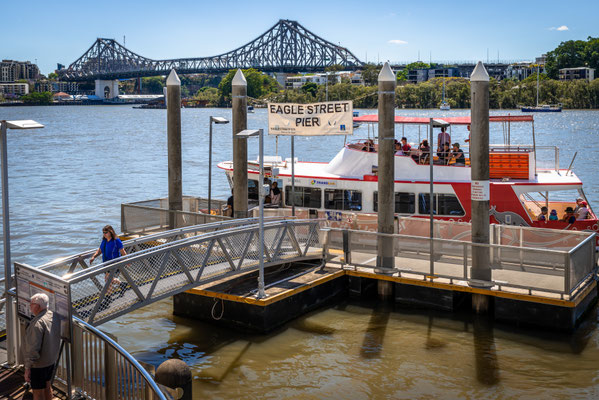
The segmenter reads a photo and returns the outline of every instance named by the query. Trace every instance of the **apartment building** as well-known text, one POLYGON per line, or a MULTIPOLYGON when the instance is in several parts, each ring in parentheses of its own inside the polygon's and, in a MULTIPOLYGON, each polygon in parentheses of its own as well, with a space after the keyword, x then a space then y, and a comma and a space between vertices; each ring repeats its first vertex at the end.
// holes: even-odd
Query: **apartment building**
POLYGON ((40 71, 36 64, 32 64, 31 62, 27 61, 2 60, 0 63, 0 82, 14 82, 22 79, 31 80, 37 80, 40 76, 40 71))

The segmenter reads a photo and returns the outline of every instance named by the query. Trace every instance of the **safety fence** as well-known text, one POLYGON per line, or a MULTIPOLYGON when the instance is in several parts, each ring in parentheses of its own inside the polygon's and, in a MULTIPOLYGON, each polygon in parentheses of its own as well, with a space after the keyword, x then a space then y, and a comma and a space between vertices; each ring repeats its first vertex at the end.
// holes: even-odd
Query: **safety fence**
MULTIPOLYGON (((143 234, 177 228, 227 220, 231 218, 220 214, 220 212, 216 214, 211 214, 207 212, 208 205, 207 199, 188 196, 183 196, 183 211, 169 210, 167 198, 155 199, 125 204, 121 204, 121 229, 124 234, 143 234)), ((211 208, 214 210, 221 210, 226 201, 214 199, 211 199, 211 208)))
POLYGON ((211 281, 255 270, 259 267, 260 258, 264 256, 265 266, 298 261, 322 256, 319 235, 319 221, 280 220, 263 224, 265 255, 260 254, 259 225, 239 226, 172 241, 139 251, 104 264, 62 275, 70 285, 73 311, 79 318, 93 325, 98 325, 143 306, 211 281))
POLYGON ((96 400, 126 399, 131 400, 163 400, 172 399, 169 390, 159 386, 148 372, 126 351, 114 340, 102 332, 77 318, 73 318, 71 349, 61 353, 55 376, 54 385, 66 393, 68 389, 68 374, 71 373, 71 382, 72 390, 80 397, 96 400))
POLYGON ((559 235, 570 236, 558 243, 538 242, 536 246, 524 246, 525 240, 537 240, 539 235, 544 233, 556 235, 556 232, 537 232, 534 228, 508 227, 492 227, 493 237, 496 243, 486 244, 473 243, 469 240, 460 240, 428 237, 417 235, 395 234, 385 234, 334 228, 327 228, 323 241, 325 252, 332 262, 351 267, 376 268, 377 244, 380 238, 387 238, 387 242, 393 245, 394 264, 384 266, 399 274, 413 274, 425 278, 430 277, 446 278, 452 283, 456 281, 471 282, 472 253, 478 249, 485 249, 489 257, 492 274, 491 281, 478 283, 501 290, 508 288, 525 289, 529 294, 535 291, 559 294, 561 298, 570 297, 585 283, 590 281, 597 275, 597 265, 595 255, 595 233, 559 231, 559 235), (518 232, 516 236, 520 239, 519 246, 500 244, 505 238, 506 229, 511 234, 518 232), (338 257, 341 251, 344 257, 338 257))

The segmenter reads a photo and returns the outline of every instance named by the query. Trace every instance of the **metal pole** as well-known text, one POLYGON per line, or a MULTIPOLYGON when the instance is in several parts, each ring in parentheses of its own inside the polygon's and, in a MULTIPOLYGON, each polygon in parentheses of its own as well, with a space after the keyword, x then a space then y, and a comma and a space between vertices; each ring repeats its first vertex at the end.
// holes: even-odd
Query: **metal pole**
POLYGON ((291 136, 291 180, 292 188, 291 190, 292 216, 295 216, 295 168, 294 141, 294 136, 291 136))
POLYGON ((212 130, 213 120, 211 116, 210 118, 209 129, 209 151, 208 172, 208 213, 210 216, 211 212, 211 177, 212 155, 212 130))
POLYGON ((11 258, 10 243, 9 210, 8 177, 7 138, 7 125, 6 121, 0 121, 1 148, 2 200, 3 230, 4 269, 5 285, 4 289, 6 314, 7 357, 7 361, 10 366, 16 362, 15 345, 15 340, 13 326, 16 322, 14 320, 13 311, 11 306, 12 298, 8 293, 12 286, 11 258))
MULTIPOLYGON (((394 146, 395 124, 394 118, 395 110, 395 98, 396 78, 387 61, 378 76, 378 107, 379 113, 378 138, 378 233, 393 234, 394 230, 394 146)), ((392 236, 379 236, 377 243, 377 256, 376 265, 378 273, 389 273, 394 267, 394 241, 392 236)), ((383 296, 382 290, 379 284, 379 294, 383 296)))
POLYGON ((263 180, 264 180, 263 157, 263 129, 259 129, 259 164, 260 168, 259 175, 259 238, 260 245, 259 260, 259 273, 258 294, 258 298, 262 298, 266 297, 265 293, 264 272, 264 195, 264 185, 263 180))
MULTIPOLYGON (((490 204, 489 169, 489 77, 482 63, 478 62, 471 76, 471 98, 472 106, 471 115, 472 123, 471 152, 471 185, 472 243, 489 244, 489 208, 490 204)), ((488 246, 473 246, 472 257, 471 278, 479 282, 470 282, 471 286, 489 286, 492 278, 492 272, 490 266, 489 250, 488 246)), ((479 302, 486 302, 482 299, 477 299, 477 310, 482 310, 486 307, 479 302)))
POLYGON ((170 229, 176 228, 177 213, 172 212, 173 210, 182 211, 183 206, 182 193, 182 168, 181 145, 181 83, 174 69, 172 69, 166 81, 167 87, 167 122, 168 160, 169 224, 170 229))
POLYGON ((434 197, 433 190, 434 192, 433 181, 434 177, 433 168, 433 133, 433 120, 434 119, 430 118, 429 123, 429 147, 430 151, 429 160, 429 223, 430 251, 430 257, 429 261, 430 265, 430 276, 434 275, 434 244, 433 240, 434 236, 434 197))
MULTIPOLYGON (((233 164, 234 162, 233 182, 234 218, 246 218, 248 210, 247 144, 247 140, 242 138, 237 138, 236 134, 247 128, 247 82, 241 70, 238 69, 232 81, 232 111, 233 151, 233 164)), ((260 185, 264 182, 260 181, 260 185)))

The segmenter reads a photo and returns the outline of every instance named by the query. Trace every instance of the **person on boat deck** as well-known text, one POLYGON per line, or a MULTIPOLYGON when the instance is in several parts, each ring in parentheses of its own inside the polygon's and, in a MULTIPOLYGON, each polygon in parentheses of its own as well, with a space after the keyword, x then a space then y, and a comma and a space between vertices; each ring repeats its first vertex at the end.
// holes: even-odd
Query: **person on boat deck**
POLYGON ((395 141, 394 147, 395 151, 394 155, 404 155, 404 153, 399 142, 395 141))
POLYGON ((439 160, 439 164, 444 165, 448 165, 449 162, 451 158, 451 151, 449 145, 449 143, 444 143, 441 150, 437 152, 438 160, 439 160))
POLYGON ((372 139, 368 139, 365 144, 365 148, 364 150, 368 152, 375 152, 375 147, 374 142, 372 139))
POLYGON ((537 220, 538 221, 547 221, 547 217, 548 209, 546 206, 542 206, 541 209, 541 213, 538 215, 537 220))
POLYGON ((455 165, 460 166, 465 166, 465 158, 464 153, 462 149, 460 149, 460 145, 459 143, 455 143, 451 146, 453 147, 451 155, 451 159, 455 161, 455 165))
POLYGON ((419 150, 418 159, 419 164, 427 164, 429 159, 430 159, 430 154, 431 150, 427 140, 426 139, 421 142, 421 143, 418 149, 419 150))
POLYGON ((408 144, 407 139, 406 137, 402 137, 401 140, 401 149, 405 155, 409 155, 411 150, 411 146, 408 144))
POLYGON ((572 207, 568 207, 565 209, 565 213, 563 217, 562 216, 562 221, 568 222, 570 224, 574 223, 576 219, 576 217, 574 211, 572 207))
POLYGON ((588 218, 589 211, 587 206, 587 202, 585 201, 581 201, 580 204, 580 206, 577 213, 576 214, 576 220, 584 220, 588 218))
POLYGON ((234 217, 234 205, 233 190, 231 190, 231 195, 227 200, 227 206, 225 210, 226 215, 229 216, 234 217))
POLYGON ((450 135, 447 131, 446 133, 446 128, 444 125, 442 128, 441 126, 441 131, 438 135, 437 146, 438 144, 437 150, 438 152, 442 150, 443 148, 443 144, 447 143, 451 143, 451 139, 450 135))
POLYGON ((273 181, 271 187, 271 194, 270 196, 271 200, 271 204, 274 205, 279 206, 281 203, 281 192, 279 188, 278 187, 278 183, 277 181, 273 181))
POLYGON ((468 139, 465 140, 466 143, 469 143, 471 138, 471 125, 469 124, 467 125, 468 135, 468 139))
POLYGON ((102 262, 106 262, 117 258, 120 256, 125 256, 126 252, 123 247, 122 241, 120 240, 118 236, 115 232, 112 226, 107 225, 102 229, 103 237, 100 246, 92 256, 89 261, 90 265, 96 259, 99 254, 102 254, 102 262))
POLYGON ((556 221, 558 220, 557 211, 554 209, 552 209, 549 216, 549 221, 556 221))
POLYGON ((574 208, 574 212, 576 215, 581 207, 581 202, 585 201, 584 200, 583 198, 579 196, 576 200, 576 207, 574 208))

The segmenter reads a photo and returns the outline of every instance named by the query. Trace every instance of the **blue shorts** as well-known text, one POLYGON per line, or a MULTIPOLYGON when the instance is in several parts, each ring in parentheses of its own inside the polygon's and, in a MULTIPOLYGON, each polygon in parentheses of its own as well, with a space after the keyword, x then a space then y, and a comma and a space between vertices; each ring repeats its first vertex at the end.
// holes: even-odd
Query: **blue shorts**
POLYGON ((47 367, 37 368, 31 368, 31 389, 45 389, 48 381, 52 380, 54 369, 54 365, 51 365, 47 367))

